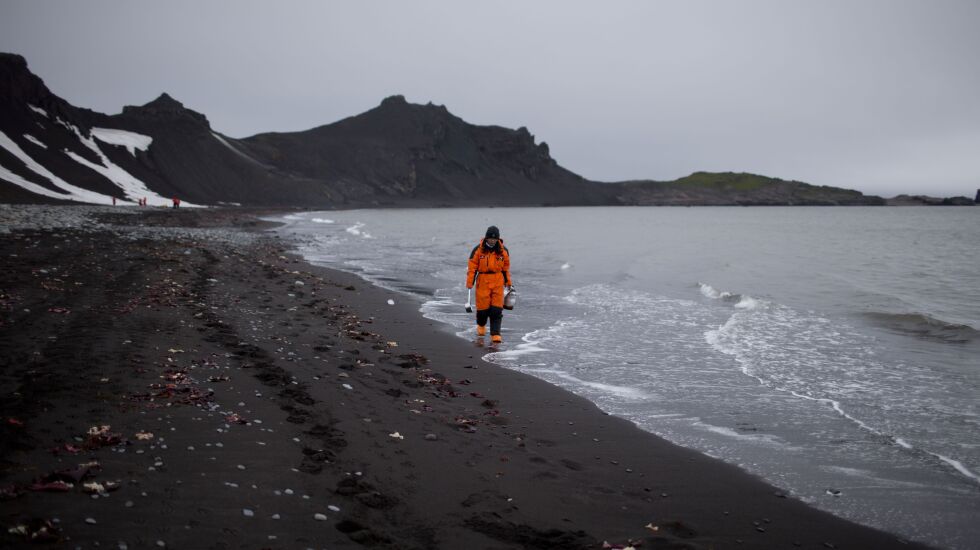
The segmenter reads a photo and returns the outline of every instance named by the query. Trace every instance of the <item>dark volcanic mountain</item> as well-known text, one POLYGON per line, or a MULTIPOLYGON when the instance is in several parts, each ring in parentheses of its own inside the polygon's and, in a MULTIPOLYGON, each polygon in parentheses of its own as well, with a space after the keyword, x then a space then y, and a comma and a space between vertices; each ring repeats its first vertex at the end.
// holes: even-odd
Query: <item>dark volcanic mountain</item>
POLYGON ((363 197, 373 197, 376 204, 467 205, 510 204, 590 204, 609 203, 612 199, 607 191, 561 167, 551 158, 546 143, 535 144, 534 138, 524 127, 514 130, 493 126, 474 126, 453 115, 444 106, 408 104, 402 96, 392 96, 370 111, 327 125, 301 132, 259 134, 236 143, 250 156, 284 173, 311 177, 325 183, 334 201, 361 202, 363 197))
POLYGON ((856 192, 741 174, 697 174, 672 182, 636 182, 604 183, 589 181, 557 165, 544 142, 538 144, 528 130, 472 125, 455 116, 442 106, 410 104, 401 96, 388 97, 374 110, 302 132, 261 134, 238 140, 214 132, 205 116, 187 108, 166 94, 143 106, 129 106, 113 116, 73 106, 52 93, 19 56, 0 53, 0 202, 60 202, 64 200, 99 203, 148 197, 151 204, 164 204, 175 195, 188 203, 310 207, 407 206, 726 204, 881 204, 881 199, 856 192))

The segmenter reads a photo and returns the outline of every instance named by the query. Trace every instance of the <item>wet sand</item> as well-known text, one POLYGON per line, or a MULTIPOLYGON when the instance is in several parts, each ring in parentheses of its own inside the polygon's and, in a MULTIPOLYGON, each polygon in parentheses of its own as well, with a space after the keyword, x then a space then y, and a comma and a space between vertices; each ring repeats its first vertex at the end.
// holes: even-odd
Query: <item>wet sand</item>
POLYGON ((557 387, 483 362, 479 344, 460 340, 417 313, 417 306, 404 296, 368 285, 354 276, 309 265, 289 253, 288 244, 261 230, 264 225, 249 211, 144 210, 137 213, 74 207, 0 209, 0 254, 4 266, 0 276, 0 546, 24 547, 47 538, 64 548, 594 548, 635 546, 641 548, 925 548, 813 509, 739 469, 663 441, 557 387))

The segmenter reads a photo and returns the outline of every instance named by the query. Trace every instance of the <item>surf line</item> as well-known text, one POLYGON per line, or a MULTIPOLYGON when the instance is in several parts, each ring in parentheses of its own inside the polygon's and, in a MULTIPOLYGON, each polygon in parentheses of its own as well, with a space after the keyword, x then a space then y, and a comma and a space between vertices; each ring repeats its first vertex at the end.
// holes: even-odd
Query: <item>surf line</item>
POLYGON ((781 388, 774 388, 781 391, 786 391, 794 396, 808 400, 829 404, 838 414, 854 423, 862 429, 883 438, 905 450, 923 452, 950 466, 958 472, 980 485, 980 476, 970 470, 961 462, 952 458, 924 449, 916 448, 903 439, 883 432, 858 419, 844 411, 839 402, 834 399, 813 397, 791 390, 785 390, 781 388))
POLYGON ((718 343, 719 334, 732 324, 739 313, 733 314, 720 328, 705 332, 705 339, 710 346, 725 354, 733 356, 736 362, 741 365, 740 371, 747 376, 756 379, 760 385, 776 391, 788 393, 796 397, 830 405, 839 415, 855 424, 860 428, 886 440, 891 443, 905 450, 913 452, 921 452, 929 455, 955 470, 975 483, 980 484, 980 475, 970 470, 961 462, 950 457, 924 449, 916 448, 902 438, 885 433, 846 412, 838 401, 828 398, 815 397, 803 394, 796 391, 768 383, 761 377, 753 374, 739 357, 737 352, 718 343))

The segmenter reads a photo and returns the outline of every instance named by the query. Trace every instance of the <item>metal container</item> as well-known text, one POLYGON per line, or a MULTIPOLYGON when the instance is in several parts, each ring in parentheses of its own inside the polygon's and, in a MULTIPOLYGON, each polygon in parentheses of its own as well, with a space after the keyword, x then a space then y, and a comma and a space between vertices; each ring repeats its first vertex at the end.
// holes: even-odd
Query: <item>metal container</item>
POLYGON ((512 288, 505 293, 504 299, 504 303, 503 307, 507 310, 513 310, 516 304, 517 298, 517 291, 512 288))

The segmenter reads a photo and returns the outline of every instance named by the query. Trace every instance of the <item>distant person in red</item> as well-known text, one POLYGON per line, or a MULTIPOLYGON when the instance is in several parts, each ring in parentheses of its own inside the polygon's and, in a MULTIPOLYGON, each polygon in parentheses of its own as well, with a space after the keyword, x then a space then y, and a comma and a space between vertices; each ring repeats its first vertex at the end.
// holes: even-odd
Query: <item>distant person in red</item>
POLYGON ((179 208, 180 204, 180 199, 175 197, 173 199, 173 208, 175 209, 179 208))

